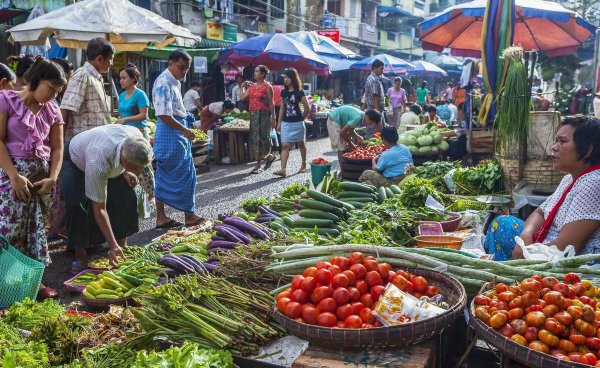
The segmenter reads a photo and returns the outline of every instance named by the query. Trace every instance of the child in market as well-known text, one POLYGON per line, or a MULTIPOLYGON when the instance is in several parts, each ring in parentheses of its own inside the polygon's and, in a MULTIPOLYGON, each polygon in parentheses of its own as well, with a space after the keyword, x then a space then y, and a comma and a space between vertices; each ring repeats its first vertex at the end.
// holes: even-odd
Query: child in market
POLYGON ((384 186, 386 187, 394 184, 398 184, 404 178, 407 167, 413 164, 412 155, 406 146, 397 143, 399 138, 397 130, 393 127, 383 127, 381 134, 382 142, 388 149, 372 160, 372 170, 365 170, 359 178, 359 181, 368 184, 378 187, 384 186))

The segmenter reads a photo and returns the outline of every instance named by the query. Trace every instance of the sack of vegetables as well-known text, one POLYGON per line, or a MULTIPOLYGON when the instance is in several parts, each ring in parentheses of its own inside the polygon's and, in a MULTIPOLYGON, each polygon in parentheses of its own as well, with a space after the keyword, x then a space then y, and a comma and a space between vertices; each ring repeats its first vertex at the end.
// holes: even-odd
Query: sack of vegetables
POLYGON ((454 278, 431 270, 417 269, 393 270, 389 264, 377 262, 374 257, 366 256, 359 252, 354 252, 348 257, 336 256, 327 261, 322 261, 304 270, 303 274, 294 276, 290 287, 277 295, 273 314, 276 320, 290 333, 308 341, 312 344, 329 347, 350 349, 366 347, 403 346, 419 343, 440 333, 451 325, 466 305, 466 294, 463 286, 454 278), (399 292, 403 292, 407 300, 425 299, 443 297, 445 301, 444 310, 439 314, 419 320, 412 320, 410 311, 396 319, 397 323, 392 325, 380 314, 387 309, 379 304, 385 299, 379 300, 391 286, 399 292))

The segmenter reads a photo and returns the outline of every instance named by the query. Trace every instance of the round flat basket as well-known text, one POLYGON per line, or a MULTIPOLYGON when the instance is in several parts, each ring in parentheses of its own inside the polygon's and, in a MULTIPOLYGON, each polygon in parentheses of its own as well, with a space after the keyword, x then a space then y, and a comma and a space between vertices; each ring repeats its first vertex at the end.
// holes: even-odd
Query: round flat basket
POLYGON ((128 297, 115 299, 89 299, 82 295, 82 299, 85 304, 90 307, 95 308, 104 309, 108 308, 112 305, 117 305, 122 306, 127 305, 132 303, 132 298, 128 297))
POLYGON ((437 286, 451 307, 442 314, 432 318, 395 326, 361 329, 328 328, 298 322, 280 313, 274 307, 273 312, 274 319, 290 333, 315 345, 339 349, 359 349, 369 347, 377 348, 407 346, 419 343, 439 334, 451 326, 462 313, 467 303, 466 293, 463 285, 451 276, 430 270, 410 268, 407 271, 426 278, 429 283, 437 286))
MULTIPOLYGON (((530 368, 579 368, 590 367, 590 365, 581 364, 556 358, 548 354, 536 351, 525 346, 519 344, 505 337, 498 332, 487 325, 476 317, 474 313, 475 307, 474 301, 472 301, 469 307, 469 312, 468 325, 476 331, 477 336, 502 351, 505 356, 530 368)), ((485 289, 488 290, 491 284, 488 284, 485 289)))
POLYGON ((440 235, 421 235, 415 237, 416 246, 420 248, 429 247, 447 248, 459 250, 462 246, 463 242, 463 239, 459 237, 440 235))

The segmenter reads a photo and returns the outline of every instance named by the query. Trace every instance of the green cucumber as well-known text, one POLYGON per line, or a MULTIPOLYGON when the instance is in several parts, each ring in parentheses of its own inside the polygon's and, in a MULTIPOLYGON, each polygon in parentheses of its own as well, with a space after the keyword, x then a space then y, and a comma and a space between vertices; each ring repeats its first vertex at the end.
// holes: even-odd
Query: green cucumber
POLYGON ((348 202, 348 203, 352 205, 357 209, 362 209, 364 207, 364 203, 359 202, 355 202, 352 201, 348 202))
POLYGON ((282 217, 283 221, 287 227, 291 227, 293 226, 294 220, 291 216, 287 215, 282 217))
POLYGON ((364 184, 354 182, 344 181, 339 183, 339 186, 340 190, 345 191, 364 192, 362 193, 373 194, 374 190, 370 187, 364 184))
POLYGON ((340 199, 353 198, 359 197, 360 198, 371 198, 374 200, 378 199, 377 198, 375 194, 362 192, 342 191, 337 194, 336 198, 340 199))
POLYGON ((356 209, 353 205, 345 201, 342 201, 343 207, 348 213, 349 215, 349 212, 356 209))
POLYGON ((372 198, 360 197, 355 197, 353 198, 347 198, 347 200, 353 203, 355 202, 364 203, 373 203, 377 202, 376 200, 372 198))
POLYGON ((379 203, 380 203, 387 199, 387 197, 386 192, 384 187, 380 187, 378 191, 379 195, 379 203))
POLYGON ((343 214, 343 210, 335 206, 313 199, 300 199, 299 204, 305 208, 319 210, 335 214, 336 216, 341 217, 343 214))
POLYGON ((386 187, 385 190, 386 194, 386 198, 392 198, 396 195, 395 194, 389 187, 386 187))
POLYGON ((82 292, 82 294, 88 299, 96 299, 96 297, 93 293, 92 295, 87 289, 82 292))
POLYGON ((322 235, 331 235, 335 237, 339 236, 339 230, 331 228, 316 228, 318 229, 312 228, 294 228, 295 231, 304 231, 312 233, 317 232, 317 234, 322 235))
POLYGON ((299 211, 299 215, 302 217, 312 219, 326 219, 330 220, 334 222, 340 222, 340 218, 333 214, 328 212, 312 209, 304 209, 299 211))
POLYGON ((402 193, 401 192, 400 188, 396 185, 392 185, 389 187, 390 189, 394 194, 394 195, 398 195, 402 193))
MULTIPOLYGON (((142 285, 143 284, 143 280, 137 277, 127 273, 123 272, 117 272, 117 275, 121 277, 133 286, 133 287, 142 285)), ((129 285, 125 285, 123 286, 127 286, 129 285)), ((128 288, 131 289, 133 288, 128 288)))
POLYGON ((277 222, 273 221, 269 223, 269 227, 274 230, 283 231, 285 231, 287 228, 281 224, 277 222))
POLYGON ((293 228, 311 228, 315 226, 320 227, 318 228, 324 227, 322 228, 330 227, 333 223, 333 221, 328 219, 322 219, 304 218, 300 218, 302 219, 298 219, 294 220, 293 228))
POLYGON ((334 206, 340 208, 344 207, 343 203, 340 201, 328 195, 318 192, 314 190, 308 190, 307 193, 310 197, 314 199, 334 206))

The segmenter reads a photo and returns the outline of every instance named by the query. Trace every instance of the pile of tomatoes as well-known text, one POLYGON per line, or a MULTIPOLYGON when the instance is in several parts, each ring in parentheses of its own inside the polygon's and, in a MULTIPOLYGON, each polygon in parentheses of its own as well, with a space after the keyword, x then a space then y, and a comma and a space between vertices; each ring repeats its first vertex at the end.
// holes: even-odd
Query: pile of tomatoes
POLYGON ((321 165, 330 164, 331 162, 321 157, 317 157, 311 161, 313 165, 314 164, 317 164, 321 165))
POLYGON ((375 305, 385 290, 385 286, 390 282, 400 289, 417 297, 426 296, 431 297, 439 293, 436 286, 429 285, 424 277, 414 275, 402 270, 394 271, 388 263, 378 263, 374 257, 366 256, 359 252, 354 252, 348 258, 339 256, 326 261, 319 262, 313 267, 306 268, 302 275, 293 276, 291 287, 278 294, 276 298, 276 306, 278 311, 299 322, 326 327, 349 328, 355 329, 364 328, 381 327, 380 323, 372 313, 375 305))
POLYGON ((364 146, 358 146, 353 150, 349 152, 344 153, 343 156, 348 158, 357 159, 371 159, 388 149, 386 146, 381 144, 382 145, 364 146))
POLYGON ((519 284, 508 286, 499 282, 494 289, 474 298, 475 307, 475 316, 506 337, 517 343, 537 351, 552 355, 557 358, 600 367, 600 311, 596 312, 596 302, 588 296, 594 287, 588 280, 581 281, 579 275, 570 273, 565 276, 562 282, 554 277, 533 276, 524 280, 519 284))

